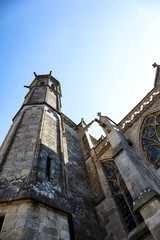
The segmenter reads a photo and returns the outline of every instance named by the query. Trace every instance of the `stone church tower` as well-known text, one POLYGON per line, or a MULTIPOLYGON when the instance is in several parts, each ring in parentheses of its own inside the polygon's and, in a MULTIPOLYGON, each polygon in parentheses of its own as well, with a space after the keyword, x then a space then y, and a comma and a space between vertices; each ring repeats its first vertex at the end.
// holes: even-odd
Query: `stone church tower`
POLYGON ((160 66, 154 63, 156 70, 155 86, 130 113, 117 125, 108 117, 98 114, 98 118, 87 124, 83 120, 77 125, 61 112, 61 89, 60 84, 51 74, 45 75, 37 75, 29 87, 29 91, 21 108, 13 119, 13 123, 0 149, 0 239, 5 240, 52 240, 127 240, 154 239, 159 240, 160 230, 160 177, 159 173, 160 161, 160 66), (88 133, 88 129, 95 120, 104 130, 105 136, 97 140, 88 133))

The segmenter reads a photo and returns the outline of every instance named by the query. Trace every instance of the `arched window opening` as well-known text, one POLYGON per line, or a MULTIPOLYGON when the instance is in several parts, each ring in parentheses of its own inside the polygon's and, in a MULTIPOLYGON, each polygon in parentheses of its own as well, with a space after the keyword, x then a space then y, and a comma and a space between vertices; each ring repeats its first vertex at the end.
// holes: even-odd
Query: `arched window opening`
POLYGON ((147 117, 143 123, 142 128, 142 144, 143 150, 145 153, 150 163, 154 165, 155 169, 158 169, 160 166, 160 115, 159 113, 155 113, 155 114, 148 117, 147 117))
POLYGON ((126 226, 128 231, 130 232, 130 231, 136 227, 136 223, 131 212, 129 207, 123 195, 119 194, 121 195, 116 195, 115 200, 116 198, 116 202, 119 208, 124 220, 126 226))
POLYGON ((144 221, 141 215, 138 211, 133 212, 133 201, 132 197, 129 192, 116 166, 113 161, 107 161, 102 163, 104 171, 108 180, 112 193, 115 199, 115 201, 118 207, 122 217, 124 221, 124 224, 129 232, 132 230, 142 222, 144 221))

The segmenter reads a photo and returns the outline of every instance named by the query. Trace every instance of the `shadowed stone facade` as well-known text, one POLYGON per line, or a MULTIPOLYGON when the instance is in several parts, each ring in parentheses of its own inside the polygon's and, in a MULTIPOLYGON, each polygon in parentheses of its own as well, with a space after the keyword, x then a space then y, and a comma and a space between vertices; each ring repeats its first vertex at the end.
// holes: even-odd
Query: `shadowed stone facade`
POLYGON ((106 116, 98 114, 99 118, 87 124, 82 120, 78 125, 73 122, 61 112, 61 89, 60 84, 51 74, 45 75, 37 75, 29 87, 29 91, 21 108, 13 119, 13 123, 0 149, 0 239, 9 240, 15 239, 55 240, 122 240, 159 239, 160 229, 160 203, 159 199, 160 189, 160 178, 159 174, 160 158, 160 115, 159 102, 160 80, 159 65, 153 65, 157 68, 154 88, 145 97, 118 125, 106 116), (89 128, 95 121, 104 129, 105 136, 96 141, 88 132, 89 128))

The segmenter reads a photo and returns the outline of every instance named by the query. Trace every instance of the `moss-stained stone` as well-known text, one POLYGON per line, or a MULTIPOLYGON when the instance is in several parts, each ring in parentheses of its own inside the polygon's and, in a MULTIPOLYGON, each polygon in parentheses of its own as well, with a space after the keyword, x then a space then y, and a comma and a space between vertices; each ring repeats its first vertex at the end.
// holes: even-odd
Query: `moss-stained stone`
POLYGON ((139 197, 138 195, 134 200, 133 204, 134 210, 136 210, 143 206, 145 204, 158 194, 154 193, 156 192, 154 192, 149 188, 146 189, 139 193, 139 197))

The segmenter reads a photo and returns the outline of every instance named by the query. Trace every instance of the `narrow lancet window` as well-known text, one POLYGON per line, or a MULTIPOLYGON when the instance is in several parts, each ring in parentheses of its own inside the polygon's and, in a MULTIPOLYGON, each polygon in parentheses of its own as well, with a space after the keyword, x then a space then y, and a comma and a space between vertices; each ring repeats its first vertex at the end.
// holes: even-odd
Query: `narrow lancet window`
POLYGON ((47 157, 46 168, 46 176, 48 180, 49 181, 50 181, 51 175, 51 158, 49 157, 47 157))
POLYGON ((120 212, 123 218, 125 226, 129 232, 131 231, 143 221, 143 219, 140 213, 138 212, 134 212, 133 209, 133 201, 132 197, 129 192, 121 176, 121 175, 113 161, 106 161, 102 163, 104 168, 104 171, 107 177, 111 190, 116 202, 120 212))

